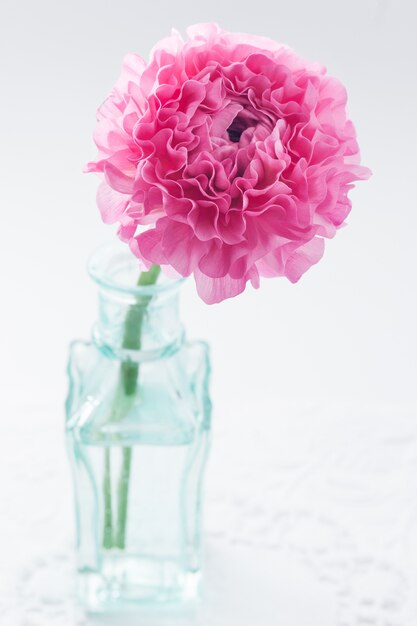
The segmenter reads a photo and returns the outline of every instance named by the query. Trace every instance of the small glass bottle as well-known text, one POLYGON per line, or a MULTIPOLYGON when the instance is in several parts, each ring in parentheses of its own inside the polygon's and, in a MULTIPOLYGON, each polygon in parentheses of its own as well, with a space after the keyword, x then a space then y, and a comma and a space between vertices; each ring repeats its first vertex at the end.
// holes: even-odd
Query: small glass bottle
POLYGON ((200 342, 186 342, 178 313, 179 290, 183 279, 171 280, 160 275, 157 284, 137 287, 138 262, 126 247, 114 243, 101 248, 90 260, 89 272, 99 289, 99 315, 90 342, 75 341, 71 346, 68 366, 69 390, 66 406, 66 434, 74 481, 76 518, 78 589, 81 601, 89 611, 108 611, 141 604, 175 603, 195 597, 198 592, 201 568, 201 530, 202 484, 208 449, 211 405, 208 393, 209 359, 207 344, 200 342), (130 325, 128 342, 126 342, 126 325, 130 325))

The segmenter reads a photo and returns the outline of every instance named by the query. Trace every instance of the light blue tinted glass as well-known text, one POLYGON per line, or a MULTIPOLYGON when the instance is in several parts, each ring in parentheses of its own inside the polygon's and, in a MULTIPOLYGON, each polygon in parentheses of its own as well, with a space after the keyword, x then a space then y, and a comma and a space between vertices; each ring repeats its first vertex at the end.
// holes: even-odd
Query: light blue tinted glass
POLYGON ((71 347, 68 367, 69 387, 66 409, 66 433, 74 480, 79 596, 84 605, 91 611, 117 610, 130 606, 177 602, 192 598, 198 593, 201 570, 201 541, 202 484, 208 449, 211 405, 208 393, 209 361, 207 345, 201 342, 186 342, 178 313, 178 298, 181 281, 171 281, 160 276, 156 285, 145 287, 132 287, 137 261, 129 252, 110 245, 100 250, 90 262, 90 272, 99 288, 99 316, 90 342, 75 341, 71 347), (126 324, 131 326, 126 341, 126 324))

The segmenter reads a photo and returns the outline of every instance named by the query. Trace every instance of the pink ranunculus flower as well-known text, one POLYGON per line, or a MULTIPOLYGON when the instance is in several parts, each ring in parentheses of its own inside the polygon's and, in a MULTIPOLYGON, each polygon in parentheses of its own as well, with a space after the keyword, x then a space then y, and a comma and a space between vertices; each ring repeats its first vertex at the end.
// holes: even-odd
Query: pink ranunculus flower
POLYGON ((102 173, 103 179, 98 191, 98 203, 104 222, 120 224, 119 235, 146 265, 157 264, 170 267, 183 276, 194 274, 199 295, 209 304, 241 293, 249 279, 256 288, 260 277, 286 276, 292 283, 321 258, 324 250, 324 238, 331 238, 343 223, 351 208, 348 192, 355 180, 368 178, 370 171, 359 164, 359 151, 352 122, 346 118, 346 91, 339 81, 327 75, 324 67, 303 60, 287 47, 267 39, 222 31, 216 24, 204 24, 188 28, 189 39, 185 42, 176 31, 153 49, 149 64, 136 54, 127 54, 119 80, 98 112, 98 121, 94 136, 99 152, 97 160, 88 164, 87 171, 102 173))

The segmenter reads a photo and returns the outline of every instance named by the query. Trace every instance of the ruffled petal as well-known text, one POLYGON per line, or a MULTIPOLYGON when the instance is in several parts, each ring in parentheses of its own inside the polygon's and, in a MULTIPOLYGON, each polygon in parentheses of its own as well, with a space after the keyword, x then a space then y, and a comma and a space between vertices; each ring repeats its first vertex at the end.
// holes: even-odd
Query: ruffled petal
POLYGON ((121 221, 124 212, 128 204, 128 200, 125 195, 118 192, 108 185, 104 180, 99 186, 97 192, 97 204, 99 208, 103 222, 111 224, 121 221))
POLYGON ((194 276, 198 294, 203 301, 207 304, 213 304, 218 303, 228 298, 235 297, 244 291, 247 282, 246 278, 234 279, 227 275, 220 278, 213 278, 209 277, 197 269, 194 272, 194 276))

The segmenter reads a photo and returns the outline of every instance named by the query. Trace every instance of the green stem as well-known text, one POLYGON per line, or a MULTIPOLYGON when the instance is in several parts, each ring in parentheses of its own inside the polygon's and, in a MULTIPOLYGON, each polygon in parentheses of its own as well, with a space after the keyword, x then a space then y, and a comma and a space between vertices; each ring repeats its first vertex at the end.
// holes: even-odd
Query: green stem
POLYGON ((127 510, 130 476, 132 453, 132 447, 128 447, 123 449, 123 457, 121 473, 118 486, 118 522, 115 540, 115 546, 120 549, 125 549, 125 540, 127 517, 127 510))
POLYGON ((110 453, 109 448, 105 448, 105 452, 103 489, 104 493, 104 518, 103 541, 103 547, 109 550, 112 546, 112 507, 111 484, 111 476, 110 453))
MULTIPOLYGON (((103 541, 103 548, 109 548, 115 546, 122 549, 125 547, 125 539, 127 518, 128 500, 132 452, 131 447, 124 447, 123 452, 121 473, 118 485, 118 505, 117 528, 112 536, 111 546, 107 545, 104 540, 107 536, 105 531, 103 541)), ((129 360, 121 362, 120 377, 117 391, 113 405, 110 420, 117 421, 123 419, 129 411, 135 398, 138 383, 139 369, 139 363, 129 360)), ((127 350, 139 350, 141 346, 141 332, 144 315, 152 296, 141 296, 129 309, 126 317, 122 347, 127 350)), ((111 489, 110 481, 106 480, 107 465, 105 466, 104 497, 105 510, 104 517, 105 523, 113 532, 111 504, 111 497, 107 491, 111 489)), ((160 273, 160 266, 154 265, 147 271, 140 274, 137 285, 143 287, 155 284, 160 273)))

